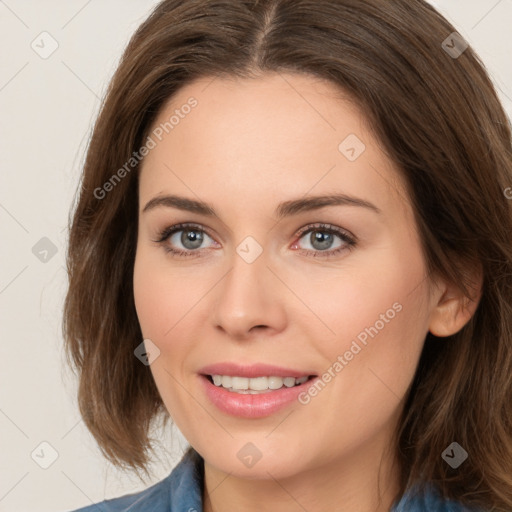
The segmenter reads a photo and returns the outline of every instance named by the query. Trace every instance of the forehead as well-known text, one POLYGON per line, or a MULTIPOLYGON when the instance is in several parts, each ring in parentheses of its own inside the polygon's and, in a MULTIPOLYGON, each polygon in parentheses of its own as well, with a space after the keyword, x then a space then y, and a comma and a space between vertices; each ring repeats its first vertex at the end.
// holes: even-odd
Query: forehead
POLYGON ((237 78, 205 78, 197 80, 181 88, 161 109, 153 127, 165 124, 174 114, 186 110, 189 114, 183 114, 173 123, 172 132, 175 144, 191 143, 190 132, 194 132, 195 138, 202 142, 202 153, 221 147, 224 151, 236 141, 247 147, 258 148, 258 144, 266 144, 265 151, 259 151, 263 155, 291 152, 297 148, 289 148, 286 142, 299 141, 307 144, 305 149, 316 147, 322 142, 322 148, 329 146, 336 151, 344 130, 351 129, 362 138, 368 138, 364 124, 365 120, 354 103, 350 101, 344 92, 331 83, 309 75, 268 73, 258 78, 245 79, 237 78), (192 97, 198 104, 192 110, 186 106, 192 97), (212 144, 207 144, 205 139, 211 140, 212 144))
POLYGON ((400 177, 373 137, 360 110, 335 84, 305 74, 268 74, 254 79, 224 78, 204 78, 184 86, 162 107, 149 132, 156 143, 141 165, 140 196, 146 199, 151 195, 179 190, 210 199, 212 187, 219 202, 243 196, 243 205, 261 204, 262 197, 274 203, 306 194, 322 194, 336 191, 372 198, 384 208, 405 195, 400 177))

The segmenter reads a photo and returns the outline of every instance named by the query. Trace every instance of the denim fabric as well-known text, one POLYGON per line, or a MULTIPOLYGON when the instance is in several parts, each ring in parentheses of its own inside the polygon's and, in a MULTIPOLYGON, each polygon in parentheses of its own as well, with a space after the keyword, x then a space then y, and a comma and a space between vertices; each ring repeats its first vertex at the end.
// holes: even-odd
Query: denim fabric
POLYGON ((417 486, 409 490, 396 502, 391 507, 390 512, 486 512, 480 509, 470 508, 454 501, 444 499, 434 486, 429 484, 423 484, 421 487, 417 486))
POLYGON ((109 499, 95 504, 78 509, 71 512, 203 512, 202 505, 203 471, 203 460, 195 450, 188 450, 180 462, 167 477, 141 492, 128 494, 118 498, 109 499))
MULTIPOLYGON (((203 512, 202 503, 202 491, 204 482, 203 461, 199 454, 191 448, 184 455, 180 462, 166 478, 143 491, 108 500, 78 509, 70 512, 203 512)), ((443 500, 434 487, 428 485, 423 487, 424 491, 416 493, 410 491, 391 507, 390 512, 484 512, 474 509, 469 509, 455 502, 443 500)))

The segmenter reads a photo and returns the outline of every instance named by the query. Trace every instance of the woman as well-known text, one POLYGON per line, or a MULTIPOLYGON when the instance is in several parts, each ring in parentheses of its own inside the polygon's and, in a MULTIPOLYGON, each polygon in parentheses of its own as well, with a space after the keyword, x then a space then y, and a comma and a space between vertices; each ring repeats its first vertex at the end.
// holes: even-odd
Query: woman
POLYGON ((509 122, 480 60, 453 27, 423 0, 207 0, 167 1, 161 2, 132 38, 113 79, 90 143, 69 238, 68 267, 70 282, 65 308, 64 331, 68 353, 79 375, 79 410, 108 460, 119 466, 146 472, 152 446, 148 431, 156 418, 172 418, 191 446, 167 478, 145 490, 79 510, 315 511, 504 511, 512 509, 512 216, 509 190, 512 185, 512 148, 509 122))

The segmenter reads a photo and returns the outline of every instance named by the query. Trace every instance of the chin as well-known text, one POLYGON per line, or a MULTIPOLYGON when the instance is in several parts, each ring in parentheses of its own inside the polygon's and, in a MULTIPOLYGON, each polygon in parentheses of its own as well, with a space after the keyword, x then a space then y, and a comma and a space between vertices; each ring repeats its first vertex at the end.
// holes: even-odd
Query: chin
POLYGON ((261 440, 255 439, 255 442, 247 441, 234 441, 229 449, 212 452, 208 449, 202 453, 203 458, 210 465, 225 473, 238 478, 266 480, 273 477, 277 479, 290 477, 305 469, 304 465, 305 461, 303 453, 298 452, 296 448, 297 444, 292 442, 285 443, 289 446, 274 446, 262 436, 261 440))

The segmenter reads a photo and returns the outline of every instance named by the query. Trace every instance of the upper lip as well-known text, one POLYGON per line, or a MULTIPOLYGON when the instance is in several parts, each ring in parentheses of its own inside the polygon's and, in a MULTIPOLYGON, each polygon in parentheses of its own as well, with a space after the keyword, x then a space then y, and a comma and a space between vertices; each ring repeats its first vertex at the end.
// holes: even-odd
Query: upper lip
POLYGON ((314 372, 298 370, 290 368, 286 368, 262 363, 258 363, 249 365, 241 365, 237 363, 227 362, 222 362, 205 366, 199 370, 199 374, 208 375, 239 376, 242 377, 253 378, 263 376, 293 377, 298 378, 305 376, 317 375, 314 372))

